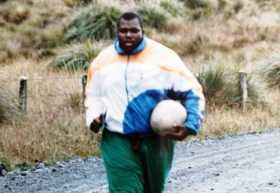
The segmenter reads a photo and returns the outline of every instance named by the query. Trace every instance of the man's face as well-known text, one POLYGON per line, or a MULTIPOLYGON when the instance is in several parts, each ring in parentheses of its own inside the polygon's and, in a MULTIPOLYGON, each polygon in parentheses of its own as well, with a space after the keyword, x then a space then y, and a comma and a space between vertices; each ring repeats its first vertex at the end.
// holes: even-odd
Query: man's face
POLYGON ((121 19, 118 30, 118 38, 120 42, 120 46, 127 52, 129 52, 133 50, 141 40, 143 35, 143 32, 138 19, 136 17, 135 19, 129 20, 121 19))

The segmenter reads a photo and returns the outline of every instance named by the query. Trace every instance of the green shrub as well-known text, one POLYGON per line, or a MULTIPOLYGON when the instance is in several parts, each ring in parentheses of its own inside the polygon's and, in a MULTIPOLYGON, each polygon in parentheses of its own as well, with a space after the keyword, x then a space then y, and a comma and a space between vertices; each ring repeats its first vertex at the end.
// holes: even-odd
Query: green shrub
MULTIPOLYGON (((198 75, 198 79, 202 85, 208 106, 219 106, 236 107, 240 107, 241 103, 241 92, 239 80, 239 67, 232 68, 221 65, 211 65, 201 71, 198 75)), ((248 93, 248 100, 247 102, 249 106, 261 106, 265 105, 265 101, 262 95, 262 91, 261 87, 254 79, 254 74, 249 74, 247 79, 248 93)))
POLYGON ((62 53, 58 55, 57 56, 50 64, 50 68, 54 69, 55 70, 66 70, 73 71, 83 69, 81 70, 86 70, 91 60, 95 57, 96 57, 99 52, 98 48, 97 50, 89 41, 84 44, 75 45, 67 49, 62 53))
POLYGON ((64 39, 66 42, 79 41, 87 39, 93 39, 97 40, 106 39, 111 39, 115 37, 115 33, 118 19, 121 13, 120 10, 114 7, 105 7, 99 9, 95 7, 91 7, 83 10, 81 12, 68 26, 65 31, 64 39))
POLYGON ((158 7, 154 7, 140 6, 140 7, 137 11, 139 15, 143 18, 144 23, 146 26, 158 29, 162 29, 167 23, 168 17, 166 13, 160 8, 158 7))
POLYGON ((265 75, 263 76, 268 84, 268 86, 272 88, 276 88, 280 89, 280 57, 276 58, 275 57, 272 61, 267 64, 263 65, 261 69, 261 74, 265 75))

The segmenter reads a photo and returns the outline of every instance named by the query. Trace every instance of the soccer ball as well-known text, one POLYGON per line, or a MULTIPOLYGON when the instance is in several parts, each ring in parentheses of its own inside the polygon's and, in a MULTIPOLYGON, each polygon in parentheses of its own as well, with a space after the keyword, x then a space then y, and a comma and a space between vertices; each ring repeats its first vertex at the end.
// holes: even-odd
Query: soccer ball
POLYGON ((150 120, 150 124, 152 128, 155 132, 159 132, 162 130, 169 129, 175 126, 183 126, 184 123, 187 117, 187 113, 185 107, 179 102, 175 100, 168 99, 160 102, 156 105, 152 112, 150 120))

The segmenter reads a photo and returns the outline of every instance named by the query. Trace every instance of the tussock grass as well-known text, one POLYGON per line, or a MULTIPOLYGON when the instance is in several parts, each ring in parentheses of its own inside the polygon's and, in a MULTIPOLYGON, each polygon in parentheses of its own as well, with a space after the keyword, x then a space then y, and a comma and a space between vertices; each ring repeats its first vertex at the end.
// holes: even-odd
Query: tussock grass
POLYGON ((149 7, 145 5, 141 5, 137 10, 137 11, 141 16, 143 19, 145 25, 152 28, 161 29, 167 24, 168 16, 159 6, 155 6, 149 7))
POLYGON ((96 57, 99 52, 99 49, 93 46, 93 44, 89 41, 88 41, 83 44, 76 44, 71 47, 67 49, 63 50, 63 53, 57 55, 55 59, 50 63, 50 68, 54 70, 64 70, 73 71, 81 69, 82 70, 86 70, 89 64, 92 60, 95 56, 96 57))
MULTIPOLYGON (((232 66, 217 64, 211 65, 207 65, 202 71, 198 73, 198 78, 203 88, 206 99, 210 108, 219 106, 227 108, 230 107, 241 107, 241 96, 240 81, 239 77, 240 73, 240 67, 236 66, 232 66)), ((264 88, 259 84, 256 79, 253 79, 254 74, 248 74, 247 84, 248 88, 248 105, 251 107, 264 106, 266 103, 265 99, 263 96, 263 92, 264 88)))
POLYGON ((266 64, 265 64, 261 67, 260 74, 262 74, 264 77, 269 86, 269 87, 273 88, 280 89, 280 57, 274 57, 271 61, 266 64))
POLYGON ((160 7, 161 7, 168 12, 171 16, 175 17, 179 16, 183 16, 185 11, 183 6, 180 2, 176 1, 166 0, 162 0, 160 3, 160 7))
POLYGON ((65 33, 64 39, 66 42, 79 41, 90 39, 98 40, 105 39, 112 39, 115 35, 117 23, 117 19, 118 19, 121 13, 119 9, 115 7, 99 7, 91 6, 83 9, 77 17, 73 19, 73 20, 67 27, 65 33))
POLYGON ((206 8, 210 6, 210 4, 208 0, 184 0, 185 5, 190 8, 193 9, 202 8, 206 8))
POLYGON ((187 8, 187 12, 191 19, 196 20, 203 18, 206 18, 212 15, 218 8, 219 4, 217 0, 184 0, 185 7, 187 8))

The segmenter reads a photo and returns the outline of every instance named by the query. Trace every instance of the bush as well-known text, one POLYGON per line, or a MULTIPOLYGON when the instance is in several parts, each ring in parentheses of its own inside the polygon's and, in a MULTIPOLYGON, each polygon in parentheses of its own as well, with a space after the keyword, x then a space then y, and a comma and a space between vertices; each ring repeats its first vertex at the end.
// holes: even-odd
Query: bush
POLYGON ((143 18, 144 24, 148 26, 153 28, 160 29, 164 27, 167 23, 168 17, 161 8, 155 7, 140 6, 140 7, 137 11, 139 15, 143 18))
POLYGON ((269 87, 274 88, 280 89, 280 57, 276 58, 274 58, 271 62, 267 64, 262 66, 261 73, 265 76, 263 76, 268 84, 269 87))
POLYGON ((50 67, 55 70, 66 70, 73 71, 83 69, 81 70, 86 70, 91 60, 95 57, 96 57, 99 52, 99 50, 95 48, 94 47, 90 42, 87 42, 84 44, 75 45, 67 49, 61 54, 60 54, 50 63, 50 67))
POLYGON ((106 39, 111 39, 115 37, 115 33, 117 24, 117 21, 121 14, 120 10, 114 7, 107 7, 99 9, 92 7, 82 10, 81 12, 68 26, 65 31, 64 39, 66 42, 79 41, 87 39, 93 39, 97 40, 106 39))
MULTIPOLYGON (((241 103, 241 92, 239 80, 239 68, 235 67, 236 68, 229 68, 225 66, 221 65, 212 65, 214 66, 209 66, 202 71, 198 75, 198 79, 202 85, 208 106, 219 106, 236 107, 240 107, 241 103)), ((250 74, 247 79, 248 93, 248 106, 261 106, 265 105, 265 101, 262 97, 262 92, 261 94, 262 89, 259 89, 261 85, 258 85, 254 79, 254 74, 250 74)))

